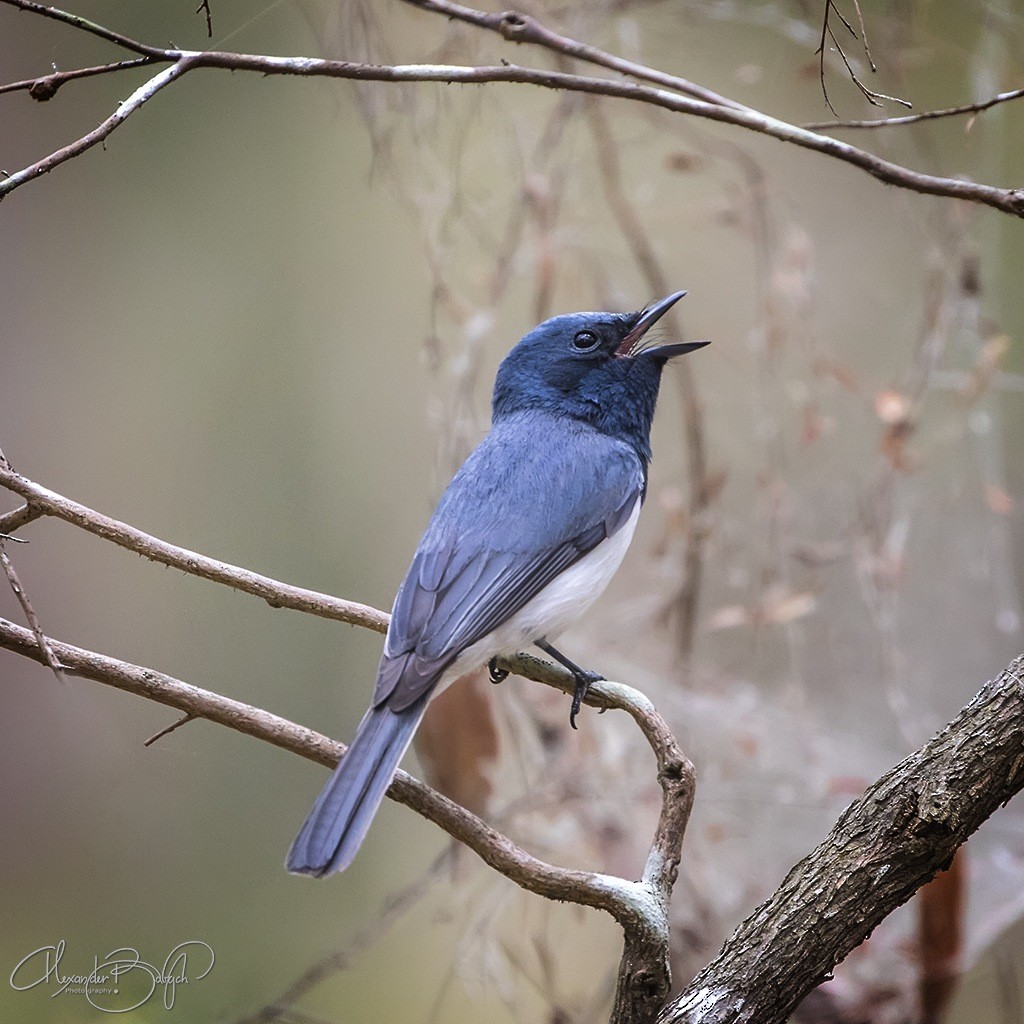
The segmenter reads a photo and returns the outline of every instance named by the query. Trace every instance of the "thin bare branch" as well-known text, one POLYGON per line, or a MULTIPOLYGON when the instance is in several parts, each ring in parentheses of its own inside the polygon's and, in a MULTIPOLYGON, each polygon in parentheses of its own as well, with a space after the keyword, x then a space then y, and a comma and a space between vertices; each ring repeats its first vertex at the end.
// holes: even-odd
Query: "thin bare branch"
POLYGON ((0 85, 0 94, 18 91, 28 91, 32 98, 42 102, 51 99, 62 85, 69 81, 150 65, 159 61, 159 58, 146 56, 138 58, 89 67, 54 73, 36 78, 0 85))
MULTIPOLYGON (((102 141, 155 92, 187 71, 201 67, 254 72, 266 75, 289 75, 389 82, 490 83, 500 82, 535 85, 549 89, 615 97, 654 105, 671 111, 731 124, 832 157, 860 168, 881 181, 918 192, 979 203, 1024 218, 1024 189, 1009 189, 917 172, 841 141, 798 127, 742 105, 729 105, 625 81, 596 78, 513 65, 470 67, 451 65, 370 65, 302 57, 285 58, 214 51, 182 51, 145 47, 144 54, 174 63, 126 100, 99 128, 63 149, 0 182, 0 197, 102 141)), ((0 0, 29 11, 27 0, 0 0)), ((74 16, 68 15, 61 19, 75 24, 74 16)))
POLYGON ((322 957, 308 968, 272 1002, 236 1020, 234 1024, 272 1024, 277 1021, 289 1020, 297 1003, 333 975, 347 969, 363 951, 375 944, 401 917, 418 904, 452 862, 457 846, 452 842, 436 859, 423 875, 386 899, 380 912, 341 948, 322 957))
POLYGON ((144 741, 144 746, 150 746, 160 739, 168 735, 188 723, 195 720, 197 716, 192 713, 186 713, 170 725, 160 730, 144 741))
POLYGON ((859 120, 845 120, 808 123, 802 126, 809 131, 828 131, 840 129, 869 129, 907 125, 929 120, 979 113, 1003 103, 1024 97, 1024 87, 1001 93, 985 101, 890 118, 859 120))
MULTIPOLYGON (((913 106, 909 101, 873 90, 866 86, 857 74, 840 42, 835 35, 830 22, 830 14, 835 13, 852 36, 856 39, 858 34, 833 0, 825 0, 819 46, 816 52, 819 57, 819 76, 822 93, 826 104, 832 112, 836 114, 827 92, 825 67, 826 53, 826 41, 830 39, 843 62, 851 80, 864 97, 874 106, 880 106, 882 100, 893 102, 909 108, 913 106)), ((858 0, 853 0, 859 23, 861 40, 871 71, 877 70, 869 48, 864 21, 858 0)))
POLYGON ((207 33, 208 38, 212 39, 213 35, 212 22, 212 14, 209 0, 202 0, 199 6, 196 10, 195 14, 205 13, 205 17, 207 33))
POLYGON ((681 77, 668 74, 628 60, 553 31, 528 14, 513 10, 496 13, 488 13, 446 0, 401 0, 410 5, 429 12, 438 13, 497 33, 509 42, 534 44, 554 52, 626 75, 632 78, 662 86, 710 103, 738 109, 748 109, 744 105, 681 77))
MULTIPOLYGON (((858 19, 860 34, 860 39, 867 59, 872 72, 876 72, 877 68, 873 58, 869 47, 864 19, 859 0, 852 0, 858 19)), ((845 17, 843 22, 846 23, 845 17)), ((848 23, 846 27, 850 27, 848 23)))
POLYGON ((31 481, 10 469, 0 468, 0 485, 26 499, 36 518, 43 515, 55 517, 154 561, 259 597, 274 607, 289 608, 385 633, 389 616, 375 608, 280 582, 251 571, 166 542, 78 503, 31 481))
POLYGON ((58 682, 64 683, 64 678, 62 668, 42 630, 29 598, 4 547, 4 540, 0 537, 0 564, 12 590, 22 609, 43 655, 45 663, 52 671, 58 682))
POLYGON ((1 0, 6 4, 24 11, 62 22, 74 28, 104 39, 132 52, 159 60, 166 59, 166 51, 161 48, 149 46, 122 34, 99 25, 83 17, 52 7, 27 0, 1 0))

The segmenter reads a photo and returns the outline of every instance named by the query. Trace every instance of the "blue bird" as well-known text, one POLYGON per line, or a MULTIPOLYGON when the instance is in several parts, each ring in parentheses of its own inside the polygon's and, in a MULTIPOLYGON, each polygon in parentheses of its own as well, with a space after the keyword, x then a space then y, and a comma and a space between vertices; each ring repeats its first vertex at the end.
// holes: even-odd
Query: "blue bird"
POLYGON ((632 538, 646 489, 651 427, 663 369, 669 359, 702 347, 706 342, 642 345, 646 333, 686 292, 679 291, 633 314, 586 312, 556 316, 525 335, 501 363, 494 387, 491 430, 452 479, 429 523, 395 599, 372 701, 349 748, 320 794, 288 853, 287 870, 318 877, 346 868, 354 858, 430 700, 460 676, 488 664, 495 683, 506 675, 495 660, 534 644, 570 670, 576 682, 570 717, 571 727, 590 684, 601 677, 574 664, 550 643, 586 612, 614 575, 632 538))

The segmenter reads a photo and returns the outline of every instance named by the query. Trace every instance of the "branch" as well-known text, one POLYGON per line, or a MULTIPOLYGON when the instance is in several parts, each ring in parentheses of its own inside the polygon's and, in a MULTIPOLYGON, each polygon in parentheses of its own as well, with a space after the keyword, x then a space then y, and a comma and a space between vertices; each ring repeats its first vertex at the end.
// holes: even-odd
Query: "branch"
POLYGON ((686 79, 636 63, 555 32, 530 15, 515 10, 491 14, 445 0, 402 0, 406 3, 425 11, 436 13, 495 32, 510 42, 537 45, 556 53, 602 67, 639 80, 651 82, 710 103, 738 109, 750 109, 743 105, 686 79))
POLYGON ((132 114, 160 90, 188 71, 191 65, 188 58, 183 57, 170 67, 161 71, 119 104, 114 113, 91 132, 72 143, 24 169, 8 176, 0 184, 0 199, 9 192, 27 182, 35 179, 102 142, 132 114))
MULTIPOLYGON (((656 756, 664 797, 655 842, 640 882, 597 873, 557 867, 535 858, 478 817, 399 769, 386 795, 427 818, 479 856, 489 866, 524 889, 549 899, 591 907, 609 913, 624 930, 624 948, 613 1022, 651 1021, 667 996, 669 987, 667 906, 679 859, 679 850, 694 791, 693 770, 648 698, 622 684, 606 682, 594 683, 585 701, 590 706, 626 710, 641 727, 656 756)), ((333 768, 347 749, 344 745, 266 711, 189 684, 159 672, 50 639, 46 642, 67 673, 97 681, 179 710, 188 717, 207 719, 333 768)), ((34 634, 0 617, 0 647, 44 664, 47 657, 34 634)), ((575 687, 570 673, 523 654, 504 663, 511 669, 529 674, 568 693, 575 687)))
POLYGON ((733 933, 716 958, 659 1017, 663 1024, 782 1024, 806 994, 831 976, 832 968, 869 935, 876 925, 938 872, 948 867, 957 849, 991 815, 1024 787, 1024 654, 988 683, 944 730, 889 771, 846 810, 823 843, 792 869, 778 890, 733 933))
POLYGON ((1024 87, 998 94, 985 101, 890 118, 861 120, 845 120, 809 123, 802 125, 806 129, 812 131, 828 131, 840 129, 868 129, 906 125, 924 121, 983 112, 997 105, 1024 97, 1024 87))
MULTIPOLYGON (((173 63, 134 94, 93 132, 0 183, 0 197, 102 141, 161 87, 190 70, 201 67, 254 72, 266 75, 289 75, 389 82, 432 82, 479 84, 500 82, 535 85, 550 89, 615 97, 648 104, 675 112, 730 124, 832 157, 858 167, 883 182, 916 191, 979 203, 1024 218, 1024 189, 1009 189, 920 173, 838 140, 812 132, 741 105, 712 102, 681 93, 627 82, 510 65, 471 67, 448 65, 416 65, 380 66, 302 57, 286 58, 215 51, 162 50, 129 40, 140 53, 173 63)), ((0 2, 47 15, 84 28, 74 16, 29 4, 26 0, 0 0, 0 2)), ((126 45, 125 37, 101 29, 98 33, 126 45)), ((87 23, 87 32, 100 29, 87 23)))
POLYGON ((17 91, 28 91, 32 98, 42 102, 51 99, 62 85, 69 81, 150 65, 158 60, 148 56, 62 72, 57 72, 41 77, 0 85, 0 94, 17 91))
POLYGON ((166 59, 166 51, 160 48, 149 46, 115 31, 106 28, 79 16, 54 7, 50 7, 28 0, 2 0, 2 2, 26 12, 59 21, 81 31, 100 37, 134 53, 157 59, 166 59))
POLYGON ((0 485, 26 499, 27 505, 0 517, 0 532, 9 533, 24 523, 43 516, 52 516, 154 561, 211 581, 223 584, 261 598, 273 607, 288 608, 372 629, 382 633, 387 630, 388 615, 369 606, 283 583, 251 571, 166 542, 78 503, 31 481, 10 469, 0 465, 0 485))
POLYGON ((0 565, 16 598, 22 609, 35 637, 45 663, 52 671, 58 682, 64 682, 62 668, 46 640, 30 600, 4 547, 4 538, 0 535, 0 565))

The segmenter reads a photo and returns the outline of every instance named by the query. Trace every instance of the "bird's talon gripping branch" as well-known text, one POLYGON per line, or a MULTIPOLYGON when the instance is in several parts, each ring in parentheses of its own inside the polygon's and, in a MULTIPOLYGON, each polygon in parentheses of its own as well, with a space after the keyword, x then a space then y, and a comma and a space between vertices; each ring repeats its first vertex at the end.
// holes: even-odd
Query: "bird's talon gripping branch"
POLYGON ((591 685, 595 682, 603 681, 605 677, 593 672, 582 670, 577 673, 573 672, 575 683, 570 714, 570 724, 573 729, 577 729, 575 721, 576 715, 580 711, 582 703, 589 691, 591 685))
POLYGON ((495 685, 499 685, 509 676, 509 670, 498 667, 498 659, 495 657, 488 662, 488 671, 490 682, 495 685))

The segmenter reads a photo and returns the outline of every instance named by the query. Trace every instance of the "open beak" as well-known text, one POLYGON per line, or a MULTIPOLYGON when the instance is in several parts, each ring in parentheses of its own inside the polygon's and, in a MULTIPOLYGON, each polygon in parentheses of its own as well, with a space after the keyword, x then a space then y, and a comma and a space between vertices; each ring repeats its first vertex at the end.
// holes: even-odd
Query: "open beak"
MULTIPOLYGON (((616 357, 628 357, 633 355, 647 331, 679 300, 686 295, 686 291, 678 291, 657 302, 650 305, 642 311, 637 321, 623 339, 615 351, 616 357)), ((644 350, 648 354, 666 360, 704 347, 709 341, 700 341, 689 343, 671 343, 644 350)))

